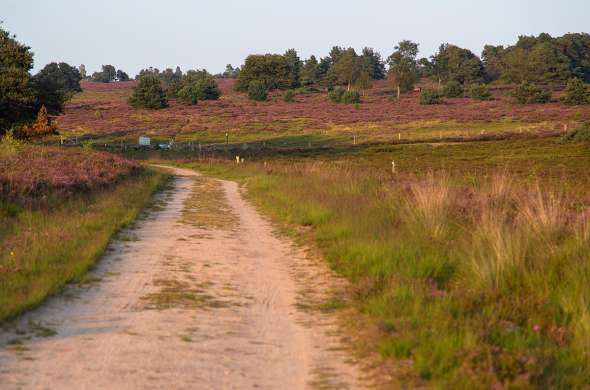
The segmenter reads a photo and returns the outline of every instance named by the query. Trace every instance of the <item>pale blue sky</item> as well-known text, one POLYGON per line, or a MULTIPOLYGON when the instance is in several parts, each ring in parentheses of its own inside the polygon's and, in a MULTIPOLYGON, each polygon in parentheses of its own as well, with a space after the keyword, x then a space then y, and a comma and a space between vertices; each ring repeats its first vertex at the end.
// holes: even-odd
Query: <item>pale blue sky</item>
POLYGON ((249 53, 283 52, 292 46, 298 50, 302 58, 314 54, 324 57, 333 45, 350 46, 360 49, 365 46, 374 47, 386 58, 392 51, 395 43, 403 39, 410 39, 420 43, 421 56, 430 56, 442 42, 448 42, 469 48, 479 55, 484 44, 512 44, 520 34, 535 34, 547 32, 555 36, 570 32, 590 32, 590 0, 494 0, 482 1, 460 0, 295 0, 287 1, 255 0, 195 1, 183 0, 103 0, 89 1, 57 0, 0 0, 0 20, 4 20, 4 27, 17 35, 18 39, 32 47, 35 54, 35 71, 51 61, 64 61, 74 65, 85 64, 89 72, 97 70, 101 64, 110 63, 132 75, 149 65, 162 68, 180 65, 182 69, 205 68, 214 73, 222 71, 226 64, 240 65, 249 53))

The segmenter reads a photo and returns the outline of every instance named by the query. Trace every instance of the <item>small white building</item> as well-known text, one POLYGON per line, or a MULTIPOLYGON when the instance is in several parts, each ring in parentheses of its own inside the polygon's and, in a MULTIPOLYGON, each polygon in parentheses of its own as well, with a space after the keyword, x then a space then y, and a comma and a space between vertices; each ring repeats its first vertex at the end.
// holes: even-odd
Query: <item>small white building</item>
POLYGON ((139 145, 142 146, 150 146, 151 144, 151 139, 149 137, 141 136, 139 138, 139 145))

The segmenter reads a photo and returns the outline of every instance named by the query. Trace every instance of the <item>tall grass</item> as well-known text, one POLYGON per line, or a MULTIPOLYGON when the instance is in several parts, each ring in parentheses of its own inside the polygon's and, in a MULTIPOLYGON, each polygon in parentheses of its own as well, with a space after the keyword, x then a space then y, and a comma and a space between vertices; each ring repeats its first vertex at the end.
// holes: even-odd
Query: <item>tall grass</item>
POLYGON ((430 173, 421 176, 385 175, 340 163, 303 163, 291 164, 276 162, 269 168, 253 164, 240 170, 232 169, 233 176, 245 178, 249 196, 262 208, 279 220, 309 228, 295 230, 314 240, 334 269, 350 279, 358 308, 377 324, 378 350, 386 360, 407 360, 411 364, 400 364, 395 373, 409 386, 428 384, 448 388, 572 388, 590 384, 590 235, 588 205, 579 203, 584 198, 537 180, 524 180, 501 171, 488 177, 452 176, 448 173, 430 173))
POLYGON ((67 283, 83 276, 95 263, 104 251, 112 235, 134 221, 143 207, 149 202, 153 193, 164 182, 164 175, 153 173, 145 173, 126 179, 119 184, 94 194, 69 198, 59 204, 54 204, 48 208, 32 208, 21 206, 0 200, 0 219, 3 223, 0 227, 0 323, 11 318, 40 303, 48 296, 58 291, 67 283))

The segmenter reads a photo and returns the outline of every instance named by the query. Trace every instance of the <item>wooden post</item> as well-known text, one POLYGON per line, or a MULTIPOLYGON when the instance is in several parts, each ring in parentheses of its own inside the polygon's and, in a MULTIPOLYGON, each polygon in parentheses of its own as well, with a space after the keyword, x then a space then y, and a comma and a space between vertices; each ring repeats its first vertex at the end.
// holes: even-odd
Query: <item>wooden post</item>
POLYGON ((392 174, 395 174, 396 172, 396 170, 395 161, 392 161, 392 174))
POLYGON ((398 133, 398 140, 401 141, 401 133, 398 133))
POLYGON ((224 134, 226 135, 226 146, 228 143, 229 137, 228 133, 224 134))
POLYGON ((353 135, 353 145, 356 145, 356 135, 353 135))

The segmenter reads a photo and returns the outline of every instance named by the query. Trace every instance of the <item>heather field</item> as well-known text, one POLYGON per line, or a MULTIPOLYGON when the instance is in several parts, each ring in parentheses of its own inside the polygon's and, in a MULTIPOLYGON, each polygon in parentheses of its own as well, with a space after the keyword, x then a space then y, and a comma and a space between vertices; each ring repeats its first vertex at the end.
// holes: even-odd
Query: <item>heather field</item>
POLYGON ((164 184, 167 177, 147 170, 137 163, 115 155, 78 148, 65 148, 25 145, 20 142, 0 142, 0 247, 0 323, 4 323, 22 312, 40 304, 49 296, 58 292, 67 283, 84 280, 86 273, 102 255, 111 238, 124 227, 131 224, 150 201, 153 193, 164 184))
POLYGON ((138 175, 142 170, 140 165, 115 155, 78 149, 70 149, 54 147, 32 147, 28 146, 16 153, 0 158, 0 193, 3 199, 25 202, 45 199, 49 196, 56 198, 65 198, 80 194, 86 194, 112 186, 129 177, 138 175))
POLYGON ((464 98, 447 99, 444 105, 419 105, 417 92, 404 95, 398 104, 389 100, 393 93, 389 81, 377 81, 373 89, 367 91, 359 105, 341 105, 330 102, 325 93, 308 93, 296 95, 294 103, 284 102, 280 92, 273 93, 268 102, 250 102, 244 94, 233 91, 233 79, 221 79, 218 83, 223 94, 219 100, 201 101, 196 106, 187 106, 172 100, 169 108, 161 110, 135 110, 127 103, 134 82, 104 84, 100 83, 82 82, 83 93, 78 95, 67 105, 65 114, 58 119, 59 130, 67 137, 88 137, 99 143, 114 143, 122 140, 136 143, 138 135, 148 135, 160 140, 174 139, 178 142, 224 143, 228 133, 229 143, 264 142, 279 144, 297 141, 302 146, 327 142, 351 143, 356 136, 356 143, 452 139, 467 139, 509 133, 515 135, 558 133, 571 128, 590 114, 588 106, 567 106, 557 102, 540 105, 522 105, 514 103, 504 86, 493 91, 496 100, 480 101, 464 98))

